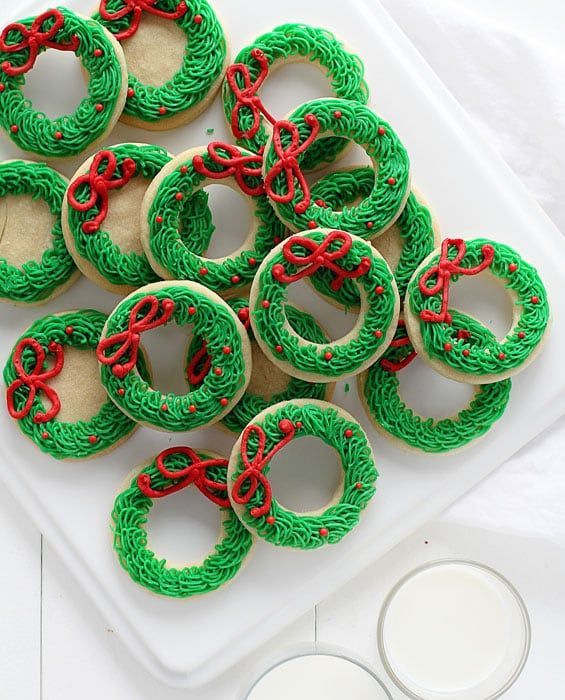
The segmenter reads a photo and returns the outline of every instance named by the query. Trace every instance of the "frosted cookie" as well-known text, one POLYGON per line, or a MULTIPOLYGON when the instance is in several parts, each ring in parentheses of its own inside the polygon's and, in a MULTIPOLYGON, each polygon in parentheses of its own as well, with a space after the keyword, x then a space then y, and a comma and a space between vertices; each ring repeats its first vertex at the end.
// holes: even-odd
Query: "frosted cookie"
POLYGON ((316 227, 340 229, 363 237, 369 229, 375 236, 393 224, 400 215, 410 191, 410 167, 408 155, 398 136, 386 122, 368 107, 360 103, 332 98, 323 98, 302 104, 285 119, 275 123, 273 132, 266 145, 263 158, 263 170, 265 191, 278 216, 294 232, 316 227), (360 202, 344 211, 334 210, 327 206, 321 206, 312 199, 310 188, 303 171, 304 159, 317 140, 328 135, 333 135, 356 143, 363 148, 371 159, 376 176, 370 194, 360 202))
POLYGON ((228 60, 225 34, 215 13, 206 0, 101 0, 95 17, 122 45, 128 69, 127 99, 121 120, 129 125, 151 130, 171 129, 190 122, 206 109, 220 88, 228 60))
MULTIPOLYGON (((23 433, 43 451, 58 459, 65 460, 87 459, 108 452, 130 436, 136 427, 136 423, 122 413, 108 398, 100 381, 95 352, 107 316, 95 310, 79 310, 50 315, 35 321, 17 342, 4 369, 3 377, 7 388, 7 409, 23 433)), ((146 379, 150 376, 142 353, 137 357, 137 372, 146 379)))
POLYGON ((476 385, 473 398, 469 404, 455 416, 439 420, 419 415, 406 405, 400 394, 400 386, 397 374, 415 359, 416 353, 407 335, 404 322, 400 321, 395 337, 386 353, 368 370, 359 376, 359 393, 366 411, 376 429, 400 447, 433 454, 451 452, 464 448, 487 433, 504 413, 510 397, 511 379, 484 385, 476 385))
MULTIPOLYGON (((239 145, 252 152, 261 153, 277 119, 263 102, 260 95, 261 87, 277 69, 291 63, 301 63, 318 67, 327 78, 332 92, 335 97, 366 104, 368 97, 368 88, 364 78, 364 67, 359 57, 345 49, 342 43, 327 30, 302 24, 289 23, 279 26, 257 38, 254 42, 240 51, 233 65, 228 67, 223 87, 223 100, 225 116, 239 145)), ((306 170, 334 161, 348 145, 344 139, 332 137, 315 142, 304 157, 303 166, 306 170)))
POLYGON ((378 475, 372 451, 366 435, 357 421, 341 408, 325 402, 304 399, 277 404, 264 410, 247 426, 233 448, 228 466, 228 493, 236 514, 250 531, 274 545, 308 550, 338 542, 358 524, 361 515, 375 493, 375 485, 378 475), (270 460, 293 440, 305 436, 318 437, 337 452, 341 466, 341 479, 334 496, 328 505, 316 512, 300 513, 286 509, 274 498, 269 480, 270 460))
MULTIPOLYGON (((242 298, 227 300, 249 334, 252 352, 252 373, 250 383, 246 392, 230 413, 222 420, 222 424, 233 432, 240 433, 254 417, 269 406, 282 401, 306 398, 322 400, 329 400, 334 388, 333 384, 308 382, 286 375, 276 366, 271 363, 254 340, 249 317, 249 300, 242 298)), ((211 370, 211 359, 207 352, 206 345, 201 338, 194 336, 187 353, 187 376, 190 386, 195 387, 200 385, 211 370)), ((299 335, 312 342, 325 343, 329 342, 328 337, 310 314, 287 303, 285 308, 286 316, 290 325, 299 335)))
POLYGON ((357 374, 365 369, 384 353, 394 334, 397 323, 400 303, 393 275, 385 261, 368 242, 342 231, 315 229, 302 235, 293 236, 277 246, 263 262, 253 282, 250 297, 251 324, 257 341, 268 358, 286 373, 307 381, 328 382, 357 374), (287 322, 286 311, 289 285, 295 281, 321 273, 332 275, 332 289, 339 290, 346 279, 353 280, 361 299, 359 317, 353 329, 341 339, 325 343, 307 341, 287 322))
POLYGON ((226 584, 238 573, 252 547, 252 537, 233 512, 227 494, 227 460, 207 450, 194 450, 188 447, 171 447, 160 454, 127 479, 127 486, 116 497, 112 513, 113 546, 121 565, 133 581, 156 594, 177 598, 186 598, 211 592, 226 584), (148 548, 147 523, 154 499, 163 498, 193 484, 206 498, 219 507, 222 517, 220 538, 213 550, 202 562, 188 564, 180 568, 175 568, 148 548))
POLYGON ((217 422, 229 412, 245 392, 251 376, 251 350, 247 333, 234 312, 220 297, 198 284, 181 281, 167 281, 150 284, 132 293, 118 304, 107 320, 97 351, 102 381, 110 397, 123 412, 139 423, 165 431, 178 432, 187 431, 217 422), (215 370, 207 375, 201 386, 183 395, 171 393, 165 394, 153 388, 135 367, 141 336, 144 332, 162 326, 171 321, 182 327, 193 323, 195 333, 204 338, 215 370))
POLYGON ((62 293, 79 277, 79 273, 65 245, 60 220, 64 194, 67 186, 67 181, 61 174, 44 164, 20 160, 0 162, 0 300, 22 305, 40 305, 62 293))
POLYGON ((42 155, 49 159, 73 156, 79 154, 94 143, 103 139, 112 131, 124 107, 127 89, 127 75, 123 50, 109 32, 93 20, 78 16, 68 9, 60 7, 6 26, 0 35, 0 125, 8 134, 14 143, 22 150, 42 155), (25 76, 34 67, 38 54, 48 48, 75 53, 88 77, 88 95, 80 103, 74 113, 51 119, 35 109, 24 94, 25 76))
MULTIPOLYGON (((158 146, 138 143, 111 146, 97 153, 80 166, 72 178, 65 196, 62 221, 65 238, 69 250, 83 274, 100 286, 112 292, 126 294, 139 287, 159 279, 149 264, 142 247, 139 214, 143 197, 150 182, 171 159, 166 150, 158 146)), ((213 230, 205 191, 192 198, 184 213, 179 235, 188 237, 197 250, 203 251, 207 246, 213 230)))
POLYGON ((542 348, 550 323, 550 311, 546 291, 538 272, 512 248, 504 244, 485 239, 445 239, 440 248, 432 253, 417 269, 408 286, 404 307, 404 315, 409 336, 417 353, 440 373, 449 378, 472 384, 482 384, 500 381, 521 371, 533 360, 542 348), (461 277, 488 273, 503 285, 513 304, 513 318, 512 327, 504 339, 499 340, 479 321, 449 308, 449 287, 461 277))
MULTIPOLYGON (((261 175, 261 157, 228 144, 214 142, 205 147, 194 148, 179 155, 164 167, 148 188, 142 204, 142 243, 153 269, 163 278, 195 281, 220 294, 233 294, 250 284, 260 263, 275 245, 284 237, 285 229, 270 205, 264 193, 261 175), (206 187, 220 181, 244 197, 252 212, 252 224, 244 242, 237 250, 228 255, 213 259, 203 256, 196 243, 187 237, 183 242, 179 228, 179 223, 187 206, 191 206, 192 198, 206 187)), ((229 235, 229 231, 221 231, 217 235, 229 235)))

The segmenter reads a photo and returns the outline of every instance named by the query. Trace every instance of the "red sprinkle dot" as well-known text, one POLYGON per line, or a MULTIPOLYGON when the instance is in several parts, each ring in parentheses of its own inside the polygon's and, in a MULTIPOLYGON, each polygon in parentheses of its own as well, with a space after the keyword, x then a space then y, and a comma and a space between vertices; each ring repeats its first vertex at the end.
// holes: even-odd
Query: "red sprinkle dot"
POLYGON ((316 205, 320 207, 325 207, 327 206, 323 199, 316 199, 315 202, 316 205))
POLYGON ((101 103, 97 103, 95 106, 95 110, 98 112, 99 112, 103 111, 104 107, 105 106, 101 103))
POLYGON ((162 106, 160 106, 158 110, 159 114, 163 115, 166 114, 167 110, 166 107, 162 106))
POLYGON ((379 285, 375 289, 375 293, 378 295, 382 295, 384 292, 384 287, 379 285))
POLYGON ((463 349, 462 353, 463 355, 463 356, 467 357, 471 354, 470 353, 469 349, 463 349))
POLYGON ((175 198, 177 201, 181 201, 184 197, 183 193, 182 192, 178 192, 175 194, 175 198))
POLYGON ((319 533, 322 537, 327 537, 329 533, 328 529, 326 528, 320 528, 319 533))
POLYGON ((332 359, 333 355, 330 351, 326 351, 324 355, 324 359, 328 361, 332 359))
POLYGON ((196 307, 192 306, 191 305, 188 309, 188 311, 189 315, 193 315, 196 314, 196 307))
POLYGON ((129 87, 127 91, 127 97, 130 98, 134 97, 135 96, 135 92, 133 88, 129 87))
POLYGON ((276 244, 280 243, 281 239, 279 236, 275 236, 273 240, 274 244, 276 244))
POLYGON ((240 276, 236 275, 234 275, 231 277, 231 281, 234 285, 235 284, 239 283, 241 279, 240 276))
POLYGON ((355 484, 355 488, 359 490, 363 488, 363 484, 362 482, 358 482, 355 484))
POLYGON ((103 53, 102 49, 98 48, 96 48, 93 53, 95 57, 99 57, 103 55, 103 53))
POLYGON ((275 517, 271 515, 266 517, 266 522, 271 525, 275 523, 275 517))
POLYGON ((518 334, 518 338, 523 339, 525 338, 525 332, 521 331, 518 334))
POLYGON ((254 258, 252 257, 248 259, 248 264, 253 267, 254 266, 257 264, 257 260, 254 258))
POLYGON ((193 22, 198 25, 199 25, 202 23, 203 19, 202 15, 198 14, 196 14, 193 19, 193 22))
POLYGON ((391 185, 391 186, 396 184, 396 179, 393 177, 389 177, 387 181, 387 184, 391 185))
POLYGON ((41 435, 42 439, 48 439, 49 437, 49 433, 47 431, 43 431, 41 435))
POLYGON ((124 396, 125 394, 125 389, 121 387, 122 388, 119 388, 117 392, 119 394, 117 395, 124 396))
POLYGON ((165 412, 168 411, 168 407, 167 404, 164 404, 161 406, 161 410, 165 412))
POLYGON ((3 92, 4 92, 5 88, 5 84, 1 83, 0 84, 0 93, 3 92))
POLYGON ((98 440, 97 436, 95 435, 90 435, 88 439, 91 444, 95 444, 98 440))
POLYGON ((370 221, 366 223, 366 226, 368 229, 372 229, 374 225, 375 224, 371 221, 370 221))
POLYGON ((223 406, 227 406, 229 402, 227 398, 225 397, 224 397, 220 399, 220 404, 223 406))
POLYGON ((315 221, 311 220, 308 223, 308 227, 309 229, 313 229, 317 228, 317 225, 315 221))
POLYGON ((511 263, 508 265, 508 269, 510 273, 512 273, 516 271, 518 266, 517 265, 516 263, 511 263))
POLYGON ((290 420, 285 418, 285 419, 280 420, 278 425, 280 430, 284 433, 286 434, 291 432, 293 427, 291 422, 290 420))
POLYGON ((19 129, 19 127, 15 124, 14 124, 10 126, 10 129, 12 133, 17 133, 19 129))
POLYGON ((295 424, 296 429, 299 430, 301 429, 303 425, 301 421, 297 421, 295 424))
POLYGON ((63 137, 63 135, 61 131, 56 131, 54 134, 54 138, 58 140, 62 139, 63 137))
POLYGON ((539 302, 539 298, 536 296, 532 296, 531 298, 531 302, 534 304, 538 304, 539 302))
POLYGON ((384 127, 380 126, 377 131, 379 133, 377 134, 383 136, 386 132, 386 129, 384 127))
POLYGON ((182 174, 186 174, 188 171, 188 167, 185 165, 184 165, 180 167, 180 171, 182 174))
POLYGON ((452 351, 453 347, 451 343, 445 343, 444 345, 444 349, 447 353, 448 352, 452 351))
POLYGON ((204 276, 208 274, 208 269, 204 267, 203 267, 199 269, 199 275, 204 276))
POLYGON ((262 303, 262 307, 265 308, 265 309, 270 307, 270 302, 267 300, 263 300, 262 303))
POLYGON ((500 352, 498 355, 498 359, 500 360, 504 360, 506 358, 506 354, 504 352, 500 352))
POLYGON ((72 335, 74 331, 74 330, 73 326, 69 325, 65 328, 65 333, 68 335, 72 335))
POLYGON ((214 369, 214 373, 216 376, 220 376, 223 374, 223 370, 220 368, 218 367, 214 369))
POLYGON ((349 439, 350 438, 353 436, 353 431, 350 429, 346 429, 344 433, 345 437, 349 439))
POLYGON ((227 355, 231 353, 232 352, 231 347, 227 346, 224 346, 222 352, 227 355))
POLYGON ((283 351, 283 347, 280 345, 276 345, 275 347, 275 351, 278 353, 282 353, 283 351))
POLYGON ((342 112, 338 110, 334 111, 334 116, 336 119, 340 119, 342 116, 342 112))
POLYGON ((194 405, 190 405, 189 408, 189 412, 191 413, 195 413, 196 411, 196 406, 194 405))
POLYGON ((380 330, 376 330, 374 333, 375 337, 380 338, 383 336, 383 332, 380 330))
POLYGON ((163 222, 163 217, 159 215, 155 218, 156 223, 160 223, 159 224, 163 222))

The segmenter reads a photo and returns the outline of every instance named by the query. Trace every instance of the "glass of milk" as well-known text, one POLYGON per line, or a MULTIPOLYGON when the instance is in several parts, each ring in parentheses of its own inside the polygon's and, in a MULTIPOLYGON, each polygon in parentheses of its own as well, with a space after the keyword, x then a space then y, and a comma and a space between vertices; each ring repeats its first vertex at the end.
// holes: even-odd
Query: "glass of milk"
POLYGON ((385 600, 378 623, 378 645, 383 663, 392 680, 408 697, 418 700, 491 700, 499 697, 512 686, 522 671, 529 652, 531 635, 529 617, 523 601, 516 589, 499 573, 476 562, 457 560, 442 560, 429 563, 413 571, 398 582, 385 600))

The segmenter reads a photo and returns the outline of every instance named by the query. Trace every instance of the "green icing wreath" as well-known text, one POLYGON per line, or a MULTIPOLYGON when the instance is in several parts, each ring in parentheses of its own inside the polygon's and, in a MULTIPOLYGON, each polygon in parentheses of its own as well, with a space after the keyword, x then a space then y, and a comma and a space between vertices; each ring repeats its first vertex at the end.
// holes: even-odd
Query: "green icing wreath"
MULTIPOLYGON (((116 497, 112 513, 113 546, 121 565, 134 582, 155 593, 175 598, 186 598, 211 592, 228 582, 238 573, 252 546, 252 536, 240 522, 230 507, 221 507, 222 519, 222 538, 200 565, 187 566, 181 569, 170 567, 165 559, 159 558, 148 548, 147 523, 154 500, 142 492, 138 485, 138 473, 129 486, 116 497)), ((158 491, 177 486, 180 480, 166 478, 159 470, 154 459, 150 464, 142 469, 140 474, 148 476, 153 487, 158 491)), ((172 472, 185 469, 190 462, 186 455, 181 452, 168 455, 166 467, 172 472)), ((208 467, 206 477, 226 485, 226 469, 216 466, 208 467)), ((210 455, 198 450, 198 458, 208 459, 210 455)))
MULTIPOLYGON (((155 3, 157 11, 174 14, 182 3, 187 10, 179 17, 171 20, 185 33, 187 44, 182 65, 178 71, 162 85, 156 86, 142 83, 135 75, 129 72, 127 98, 124 110, 124 116, 146 123, 146 128, 166 128, 168 121, 189 110, 193 110, 195 116, 212 90, 219 89, 221 80, 227 60, 227 43, 223 29, 213 9, 206 0, 160 0, 155 3)), ((143 22, 143 15, 135 21, 136 11, 131 9, 127 11, 128 4, 123 0, 107 0, 105 4, 109 16, 106 20, 99 9, 93 17, 121 41, 119 34, 132 30, 132 21, 143 22), (123 17, 112 18, 111 16, 125 12, 123 17)), ((142 9, 151 12, 151 7, 142 9)))
POLYGON ((39 154, 48 158, 67 157, 79 154, 109 131, 121 113, 125 99, 125 63, 121 47, 96 21, 78 16, 66 8, 60 7, 35 17, 27 18, 5 28, 2 37, 4 43, 0 48, 0 124, 17 146, 26 151, 39 154), (32 68, 38 53, 46 50, 45 40, 57 43, 59 50, 72 50, 80 60, 88 77, 88 96, 82 99, 74 113, 51 119, 45 114, 36 110, 24 94, 25 74, 32 68), (21 26, 36 36, 30 41, 22 32, 21 26), (18 71, 14 76, 6 73, 6 63, 18 71), (13 45, 22 46, 17 50, 6 50, 13 45))
POLYGON ((7 259, 0 257, 0 298, 20 304, 39 304, 62 292, 79 274, 74 262, 67 249, 64 241, 60 219, 63 199, 67 185, 66 178, 44 164, 15 160, 0 163, 0 197, 11 195, 29 195, 33 198, 40 198, 46 202, 54 218, 51 234, 51 245, 43 252, 40 263, 34 260, 27 261, 20 267, 12 266, 7 259))
POLYGON ((282 402, 265 410, 250 423, 234 447, 230 459, 228 474, 229 495, 237 515, 253 533, 275 545, 298 548, 306 550, 337 543, 358 524, 361 514, 375 493, 375 485, 378 475, 372 451, 366 435, 357 421, 343 410, 326 402, 310 400, 282 402), (335 450, 340 460, 343 479, 334 503, 315 513, 297 513, 285 508, 273 497, 268 477, 272 455, 291 441, 306 436, 318 437, 335 450))
POLYGON ((271 136, 266 146, 263 162, 265 186, 271 202, 279 216, 292 231, 300 231, 316 227, 341 229, 362 237, 370 230, 372 236, 376 236, 394 223, 402 211, 410 190, 410 166, 407 152, 391 126, 364 104, 335 98, 322 98, 302 104, 291 113, 285 127, 280 130, 280 149, 271 136), (340 211, 318 205, 313 198, 309 204, 299 178, 307 154, 319 138, 331 134, 354 142, 361 146, 372 160, 376 176, 371 192, 358 204, 340 211), (296 159, 296 166, 292 165, 292 159, 296 159))
MULTIPOLYGON (((228 70, 228 77, 224 80, 223 91, 224 113, 238 144, 250 151, 259 152, 265 147, 269 136, 267 124, 274 119, 263 106, 258 94, 270 71, 287 62, 301 60, 318 66, 325 72, 335 97, 367 104, 369 90, 364 79, 364 67, 360 58, 346 50, 341 42, 328 30, 297 23, 289 23, 276 27, 271 31, 260 36, 248 46, 241 50, 228 70), (263 53, 260 59, 255 58, 257 51, 263 53)), ((342 138, 329 137, 315 142, 304 157, 303 168, 310 170, 322 164, 334 161, 347 145, 347 141, 342 138)))
MULTIPOLYGON (((108 399, 97 414, 90 419, 73 422, 59 421, 56 415, 48 421, 40 419, 50 404, 45 390, 48 380, 41 383, 41 374, 49 370, 50 364, 45 361, 34 373, 34 368, 39 358, 27 342, 31 339, 37 342, 46 358, 54 355, 57 349, 53 344, 61 346, 59 352, 63 357, 64 367, 64 348, 69 347, 87 350, 96 349, 107 317, 99 311, 87 309, 46 316, 34 322, 18 340, 4 368, 3 379, 8 388, 16 383, 12 395, 14 411, 25 414, 17 419, 19 427, 41 450, 58 459, 67 460, 88 459, 108 450, 127 437, 137 428, 136 423, 122 412, 108 399), (21 359, 24 375, 31 375, 33 384, 40 383, 34 390, 34 398, 30 401, 30 380, 21 377, 14 362, 18 347, 22 342, 21 359), (26 414, 25 404, 29 402, 29 409, 26 414)), ((137 367, 140 375, 147 378, 148 373, 143 354, 139 354, 137 367)), ((85 390, 78 380, 77 393, 85 390)))
MULTIPOLYGON (((511 379, 478 386, 471 403, 454 417, 438 420, 432 417, 425 418, 417 414, 403 402, 399 392, 399 379, 397 375, 416 355, 403 326, 399 324, 393 343, 381 359, 376 362, 368 371, 359 377, 360 393, 367 413, 379 431, 390 437, 400 440, 410 448, 429 453, 442 453, 460 449, 485 434, 504 413, 510 397, 511 379)), ((457 326, 466 325, 469 317, 453 312, 458 315, 457 326)))

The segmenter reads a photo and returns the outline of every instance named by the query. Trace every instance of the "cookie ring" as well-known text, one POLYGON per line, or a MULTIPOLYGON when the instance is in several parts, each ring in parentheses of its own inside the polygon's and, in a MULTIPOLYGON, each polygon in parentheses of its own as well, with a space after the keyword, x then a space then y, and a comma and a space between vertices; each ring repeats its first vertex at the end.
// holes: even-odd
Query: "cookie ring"
MULTIPOLYGON (((98 413, 89 419, 70 422, 56 419, 62 407, 57 391, 50 383, 60 374, 65 362, 65 347, 79 350, 96 349, 107 316, 96 310, 82 310, 50 315, 35 321, 19 339, 5 366, 3 375, 7 390, 7 404, 10 415, 17 421, 21 431, 44 452, 58 459, 70 460, 85 459, 97 456, 112 449, 132 434, 137 427, 136 423, 121 412, 107 397, 98 413), (55 360, 52 366, 45 365, 48 356, 55 360)), ((144 376, 149 376, 143 355, 139 353, 138 370, 144 376)))
MULTIPOLYGON (((83 163, 74 174, 65 196, 63 207, 63 231, 69 250, 83 274, 100 286, 116 293, 127 294, 139 287, 159 279, 151 267, 141 245, 141 232, 130 224, 138 215, 137 200, 141 196, 134 191, 134 198, 128 205, 130 212, 122 212, 123 226, 116 241, 105 227, 105 221, 112 208, 108 200, 110 191, 136 188, 136 180, 142 188, 145 182, 152 180, 171 159, 167 151, 159 146, 137 143, 128 143, 111 146, 100 151, 83 163)), ((213 231, 206 193, 202 192, 192 198, 183 214, 183 228, 189 226, 190 239, 197 250, 206 250, 213 231)), ((180 236, 188 235, 182 230, 180 236)))
POLYGON ((83 18, 64 8, 57 8, 6 26, 0 36, 0 124, 18 148, 50 158, 60 158, 76 155, 103 138, 113 129, 124 107, 127 88, 127 76, 123 52, 117 41, 94 20, 83 18), (33 68, 37 55, 47 48, 71 51, 81 60, 83 68, 89 75, 88 96, 81 101, 74 113, 51 119, 41 112, 34 110, 24 95, 25 74, 33 68))
POLYGON ((518 373, 530 363, 542 348, 544 338, 550 324, 550 311, 546 291, 538 272, 513 249, 505 244, 485 239, 444 239, 440 249, 435 251, 419 266, 409 284, 405 301, 404 314, 410 339, 419 355, 428 362, 440 373, 452 379, 473 384, 482 384, 499 381, 518 373), (461 328, 449 306, 449 285, 464 275, 476 275, 486 270, 502 283, 513 302, 513 326, 501 342, 480 322, 467 316, 467 327, 461 328))
POLYGON ((368 242, 342 231, 330 231, 326 229, 314 229, 303 234, 293 236, 277 246, 262 264, 253 283, 250 296, 251 322, 256 339, 267 356, 287 374, 309 381, 328 382, 360 373, 374 362, 385 350, 393 337, 397 323, 400 303, 394 278, 385 261, 368 242), (328 343, 310 343, 296 333, 287 322, 284 309, 288 294, 288 285, 296 280, 316 274, 323 267, 331 268, 334 276, 334 286, 338 289, 346 278, 354 279, 361 295, 361 308, 356 325, 348 334, 339 340, 328 343))
MULTIPOLYGON (((273 376, 278 370, 264 355, 257 346, 257 352, 253 352, 254 346, 252 341, 253 367, 250 384, 246 392, 229 414, 222 420, 222 424, 232 432, 239 433, 262 411, 274 404, 289 400, 304 399, 329 400, 335 385, 326 383, 313 383, 285 375, 286 385, 268 397, 258 392, 262 384, 269 386, 275 380, 273 376), (256 372, 261 376, 256 379, 256 372)), ((211 368, 211 362, 204 345, 198 337, 194 336, 187 351, 187 376, 190 387, 199 386, 211 368)), ((328 337, 310 314, 288 303, 285 308, 288 321, 297 332, 308 341, 321 343, 328 342, 328 337)), ((238 316, 252 339, 249 315, 249 300, 242 298, 236 298, 226 301, 238 316)))
POLYGON ((112 34, 123 46, 130 71, 128 76, 127 99, 120 121, 132 126, 152 130, 171 129, 190 122, 205 110, 220 88, 228 61, 225 33, 213 9, 206 0, 146 0, 142 2, 126 0, 101 0, 94 18, 112 34), (170 28, 182 32, 187 39, 180 68, 162 84, 162 66, 156 67, 151 71, 150 79, 144 82, 130 70, 138 57, 144 62, 143 42, 165 33, 170 22, 170 28))
MULTIPOLYGON (((0 241, 0 300, 23 305, 40 305, 57 296, 67 289, 80 275, 64 241, 60 219, 64 194, 67 186, 67 181, 61 174, 44 164, 19 160, 0 162, 0 200, 8 196, 30 195, 34 199, 39 198, 45 202, 54 218, 50 235, 50 246, 43 250, 40 261, 35 260, 19 261, 15 265, 9 262, 9 254, 5 258, 2 250, 7 243, 6 229, 2 246, 0 241)), ((8 208, 2 210, 2 230, 7 227, 8 208)), ((9 247, 15 248, 19 242, 15 239, 9 247)), ((41 225, 36 221, 36 226, 41 225)))
MULTIPOLYGON (((371 240, 372 244, 383 256, 393 271, 400 297, 404 298, 409 280, 418 266, 439 244, 439 237, 430 212, 419 196, 412 190, 400 215, 394 224, 375 237, 372 229, 367 229, 362 238, 371 240), (394 252, 399 247, 398 260, 394 252)), ((312 199, 320 206, 328 206, 332 209, 337 209, 369 196, 374 183, 374 171, 368 167, 356 167, 333 172, 316 182, 312 189, 312 199)), ((317 290, 347 308, 358 306, 359 296, 353 284, 346 280, 342 288, 336 292, 329 287, 331 280, 325 272, 321 272, 312 278, 312 283, 317 290)))
POLYGON ((275 244, 284 238, 285 230, 263 193, 260 172, 260 157, 231 145, 215 142, 206 147, 195 148, 180 154, 165 166, 148 188, 142 204, 142 242, 151 265, 159 275, 166 279, 186 279, 198 282, 218 293, 231 293, 252 283, 258 266, 275 244), (240 248, 227 256, 212 259, 201 256, 189 242, 183 242, 178 231, 179 218, 187 201, 207 185, 214 184, 219 181, 246 197, 252 208, 253 213, 251 230, 240 248))
MULTIPOLYGON (((269 132, 276 120, 265 107, 258 93, 270 74, 280 66, 298 62, 315 65, 322 70, 329 80, 334 97, 367 104, 369 90, 364 79, 364 67, 359 57, 347 51, 342 43, 328 30, 301 24, 290 23, 282 25, 260 36, 250 45, 241 50, 232 65, 228 67, 223 87, 223 102, 225 116, 237 143, 249 151, 260 153, 268 141, 269 132)), ((303 166, 307 171, 335 160, 348 144, 341 138, 329 138, 315 142, 304 157, 303 166)))
POLYGON ((372 451, 366 435, 357 421, 344 410, 326 402, 306 399, 280 403, 270 407, 257 416, 245 429, 232 450, 228 470, 229 496, 235 512, 245 526, 258 536, 275 545, 303 549, 313 549, 328 544, 336 544, 358 524, 361 515, 376 491, 375 485, 378 475, 372 451), (337 492, 329 505, 313 513, 297 513, 284 508, 273 496, 268 476, 270 459, 296 437, 317 436, 338 453, 343 474, 337 492))
POLYGON ((113 546, 120 564, 134 582, 155 593, 175 598, 186 598, 211 592, 226 584, 238 573, 252 546, 252 536, 240 522, 233 511, 226 493, 227 461, 206 450, 195 450, 185 447, 173 447, 164 451, 139 471, 124 490, 119 493, 115 500, 111 516, 112 520, 113 546), (146 524, 154 499, 164 497, 193 483, 204 496, 220 507, 222 515, 222 537, 200 565, 185 566, 181 569, 173 568, 148 549, 146 524))
POLYGON ((250 344, 246 332, 235 314, 221 298, 200 285, 183 281, 166 281, 151 284, 137 290, 120 302, 108 318, 97 351, 102 381, 110 397, 122 411, 138 422, 165 431, 177 432, 190 430, 217 422, 229 412, 245 391, 251 375, 250 344), (171 393, 164 394, 154 389, 137 371, 134 364, 140 336, 144 331, 164 325, 172 319, 179 325, 194 324, 194 332, 205 338, 214 366, 220 369, 221 373, 210 373, 199 388, 183 395, 171 393))
POLYGON ((366 235, 369 228, 375 236, 392 225, 400 215, 410 191, 410 166, 407 152, 392 128, 366 105, 336 98, 323 98, 302 104, 284 120, 278 121, 266 146, 263 161, 265 190, 279 217, 294 232, 316 227, 341 229, 358 236, 366 235), (309 186, 302 170, 304 157, 319 136, 329 133, 354 142, 364 148, 371 159, 377 175, 370 195, 357 205, 342 212, 318 205, 312 198, 309 186))
POLYGON ((367 414, 378 431, 402 447, 416 451, 436 454, 460 450, 487 433, 496 421, 501 418, 509 401, 511 386, 510 379, 483 385, 475 385, 475 394, 468 406, 458 413, 456 417, 443 419, 425 418, 417 414, 404 403, 399 393, 398 372, 409 364, 416 356, 403 324, 399 322, 399 326, 391 345, 383 357, 359 377, 359 393, 367 414))

